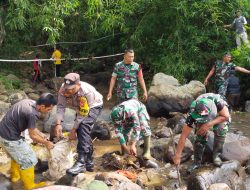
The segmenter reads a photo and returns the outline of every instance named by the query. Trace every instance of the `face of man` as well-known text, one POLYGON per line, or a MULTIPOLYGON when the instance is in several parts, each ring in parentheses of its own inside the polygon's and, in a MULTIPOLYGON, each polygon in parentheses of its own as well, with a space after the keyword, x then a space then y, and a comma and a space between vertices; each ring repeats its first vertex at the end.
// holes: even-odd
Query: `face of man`
POLYGON ((240 17, 241 15, 241 13, 240 12, 236 12, 236 17, 240 17))
POLYGON ((223 58, 223 62, 228 63, 231 61, 231 56, 229 55, 225 55, 223 58))
POLYGON ((133 62, 134 58, 134 53, 127 52, 124 56, 124 60, 125 64, 131 64, 133 62))
POLYGON ((79 90, 80 86, 79 84, 76 84, 74 88, 68 89, 63 92, 63 95, 66 97, 71 97, 79 90))
POLYGON ((44 105, 40 105, 39 112, 43 113, 47 113, 51 111, 53 109, 53 105, 51 105, 47 107, 44 105))

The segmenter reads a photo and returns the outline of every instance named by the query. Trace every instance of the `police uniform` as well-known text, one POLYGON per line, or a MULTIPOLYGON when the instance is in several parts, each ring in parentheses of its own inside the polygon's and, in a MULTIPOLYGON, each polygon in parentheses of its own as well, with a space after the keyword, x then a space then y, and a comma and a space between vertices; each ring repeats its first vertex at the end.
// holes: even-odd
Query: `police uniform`
POLYGON ((74 126, 75 130, 76 129, 78 141, 77 148, 78 155, 82 156, 85 164, 86 164, 86 168, 89 167, 93 167, 93 160, 92 156, 93 152, 93 146, 91 137, 90 133, 95 123, 97 118, 101 113, 103 106, 103 97, 94 87, 89 84, 85 82, 80 81, 79 75, 75 73, 70 73, 64 77, 65 83, 61 87, 59 91, 58 97, 57 110, 57 120, 61 120, 63 123, 63 119, 66 107, 70 107, 76 111, 76 116, 74 126), (80 88, 77 93, 72 96, 68 98, 63 95, 64 88, 67 83, 76 83, 74 82, 80 83, 80 88), (89 109, 87 113, 82 110, 84 106, 83 103, 87 103, 89 109))

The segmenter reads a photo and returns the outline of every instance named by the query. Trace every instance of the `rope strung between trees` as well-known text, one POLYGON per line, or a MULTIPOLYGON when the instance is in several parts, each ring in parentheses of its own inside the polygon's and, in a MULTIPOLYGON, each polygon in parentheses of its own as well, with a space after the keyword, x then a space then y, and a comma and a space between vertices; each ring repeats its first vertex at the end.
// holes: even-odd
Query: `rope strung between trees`
POLYGON ((116 34, 106 36, 93 40, 82 42, 60 42, 52 44, 53 43, 48 44, 44 44, 33 46, 28 46, 30 47, 34 47, 32 48, 36 47, 51 46, 62 44, 86 44, 96 42, 104 39, 110 37, 120 35, 123 33, 118 33, 116 34))
MULTIPOLYGON (((120 53, 116 54, 103 56, 92 57, 82 58, 72 58, 64 59, 66 58, 60 59, 55 59, 58 60, 63 60, 61 61, 68 60, 76 61, 85 60, 100 59, 104 58, 113 57, 122 55, 125 53, 120 53)), ((12 60, 4 59, 0 59, 0 62, 33 62, 34 60, 35 59, 25 60, 12 60)), ((36 60, 43 61, 54 61, 56 60, 51 58, 49 59, 38 59, 36 60)))

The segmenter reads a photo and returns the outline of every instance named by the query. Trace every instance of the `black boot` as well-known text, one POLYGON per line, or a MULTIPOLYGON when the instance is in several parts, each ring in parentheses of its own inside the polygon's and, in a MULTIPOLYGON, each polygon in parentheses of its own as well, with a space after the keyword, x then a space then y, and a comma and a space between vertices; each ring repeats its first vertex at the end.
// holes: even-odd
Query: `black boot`
POLYGON ((201 166, 203 154, 205 149, 205 145, 204 145, 200 143, 196 143, 194 146, 194 161, 192 165, 188 167, 187 172, 190 173, 194 170, 200 167, 201 166))
POLYGON ((86 170, 90 172, 93 172, 94 171, 93 166, 94 168, 93 158, 92 154, 93 156, 93 151, 89 151, 85 156, 86 164, 86 170))
POLYGON ((214 137, 213 152, 213 162, 215 166, 220 167, 222 165, 222 161, 220 157, 221 153, 222 154, 224 142, 225 142, 225 137, 220 136, 216 136, 214 137))
POLYGON ((73 175, 77 175, 77 174, 86 172, 86 168, 84 154, 80 153, 78 153, 78 158, 77 160, 71 168, 66 170, 66 173, 73 175))

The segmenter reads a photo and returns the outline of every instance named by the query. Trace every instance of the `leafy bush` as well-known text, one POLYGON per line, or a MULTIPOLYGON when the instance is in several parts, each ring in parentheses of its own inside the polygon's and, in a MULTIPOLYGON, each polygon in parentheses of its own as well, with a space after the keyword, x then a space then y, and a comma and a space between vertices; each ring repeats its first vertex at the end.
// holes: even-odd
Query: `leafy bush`
POLYGON ((20 80, 11 80, 7 78, 5 77, 7 76, 0 75, 0 79, 1 83, 5 86, 5 89, 10 90, 16 89, 20 89, 21 85, 21 84, 20 80))
MULTIPOLYGON (((241 48, 237 48, 232 50, 231 53, 233 57, 233 62, 238 66, 244 67, 245 68, 249 70, 250 70, 250 47, 248 46, 242 46, 241 48)), ((247 74, 241 73, 237 73, 238 77, 239 76, 241 83, 241 88, 244 93, 245 92, 248 88, 249 90, 250 77, 246 77, 247 74)), ((244 94, 243 92, 243 96, 244 94)))

